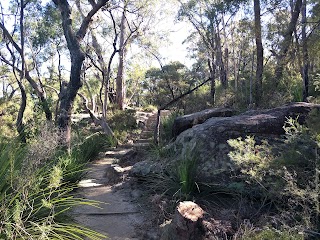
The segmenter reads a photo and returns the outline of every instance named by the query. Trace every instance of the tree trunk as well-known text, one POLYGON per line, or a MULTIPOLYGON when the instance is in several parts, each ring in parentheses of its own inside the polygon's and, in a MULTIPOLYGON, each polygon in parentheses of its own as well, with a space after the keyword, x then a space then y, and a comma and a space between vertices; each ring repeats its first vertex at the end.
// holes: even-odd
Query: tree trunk
POLYGON ((26 105, 27 99, 26 92, 23 85, 21 81, 17 79, 18 84, 21 94, 21 101, 19 110, 16 122, 16 127, 19 134, 19 138, 22 143, 26 143, 26 139, 25 128, 23 123, 23 119, 25 108, 26 110, 26 105))
POLYGON ((75 33, 72 26, 71 13, 71 8, 67 0, 53 0, 56 5, 59 9, 61 14, 63 31, 67 42, 67 46, 70 53, 71 60, 71 64, 70 81, 61 89, 60 98, 60 102, 58 118, 58 125, 62 134, 62 143, 70 147, 71 129, 71 114, 73 103, 78 91, 82 85, 81 80, 81 70, 83 62, 85 58, 85 54, 82 50, 80 44, 86 34, 88 28, 93 16, 109 1, 107 0, 100 0, 95 4, 82 21, 81 25, 78 31, 75 33))
POLYGON ((124 9, 122 16, 120 28, 120 36, 119 57, 119 62, 117 75, 116 82, 116 99, 118 107, 123 110, 125 107, 126 91, 125 87, 124 70, 124 61, 126 49, 125 41, 126 27, 126 21, 125 12, 126 10, 124 9))
POLYGON ((307 5, 306 0, 303 0, 301 11, 302 13, 302 42, 303 62, 302 74, 303 82, 303 101, 307 102, 307 98, 309 94, 309 78, 308 74, 309 68, 309 59, 307 42, 306 29, 306 24, 307 20, 306 15, 306 9, 307 5))
MULTIPOLYGON (((24 0, 20 0, 20 47, 17 43, 7 29, 4 24, 0 22, 0 27, 3 31, 3 35, 7 38, 14 48, 19 54, 21 58, 21 69, 18 68, 20 67, 15 66, 14 60, 13 61, 13 63, 3 58, 2 61, 6 63, 8 65, 14 68, 14 71, 18 71, 20 75, 28 81, 33 89, 35 90, 36 94, 40 101, 42 105, 42 107, 45 113, 47 121, 51 121, 52 119, 52 114, 47 101, 44 90, 42 86, 36 83, 30 75, 28 69, 26 68, 25 61, 24 47, 25 43, 24 30, 24 9, 28 3, 27 1, 25 4, 24 0)), ((8 48, 8 44, 7 47, 9 52, 10 52, 12 59, 15 59, 16 59, 12 50, 8 48)))
POLYGON ((263 68, 263 50, 261 32, 261 23, 260 4, 260 0, 254 0, 254 5, 255 25, 255 31, 256 51, 256 57, 257 61, 256 68, 256 72, 255 93, 255 103, 257 107, 258 105, 259 107, 262 96, 262 88, 263 68))
POLYGON ((176 209, 172 222, 164 233, 161 239, 189 240, 203 239, 201 228, 202 222, 204 215, 204 210, 200 206, 193 202, 189 201, 179 202, 179 203, 176 209))
MULTIPOLYGON (((22 83, 23 78, 24 80, 25 71, 24 50, 24 0, 20 0, 20 34, 21 40, 20 38, 21 44, 21 53, 20 51, 21 59, 21 67, 22 71, 20 73, 20 80, 18 80, 18 78, 15 74, 17 82, 20 89, 21 95, 21 102, 16 122, 16 127, 19 134, 20 141, 24 143, 26 143, 26 137, 24 129, 23 118, 24 112, 26 108, 26 104, 27 100, 26 92, 22 83)), ((13 71, 15 71, 14 68, 13 71)))
POLYGON ((275 87, 277 87, 282 79, 284 67, 286 63, 286 59, 287 53, 291 44, 292 34, 296 26, 300 12, 302 4, 302 0, 296 0, 296 1, 293 12, 292 13, 291 19, 288 26, 287 30, 283 36, 284 38, 280 47, 280 51, 277 57, 278 58, 277 62, 277 66, 275 70, 275 87))
POLYGON ((216 89, 215 78, 216 66, 214 62, 214 53, 212 53, 212 59, 208 59, 208 64, 209 70, 211 81, 211 86, 210 93, 212 101, 213 106, 215 103, 215 95, 216 89))
POLYGON ((219 69, 220 80, 222 85, 224 89, 226 89, 228 85, 227 79, 226 72, 223 59, 223 54, 222 52, 221 39, 220 37, 219 26, 217 22, 216 32, 215 36, 217 53, 216 60, 217 64, 216 64, 219 69))

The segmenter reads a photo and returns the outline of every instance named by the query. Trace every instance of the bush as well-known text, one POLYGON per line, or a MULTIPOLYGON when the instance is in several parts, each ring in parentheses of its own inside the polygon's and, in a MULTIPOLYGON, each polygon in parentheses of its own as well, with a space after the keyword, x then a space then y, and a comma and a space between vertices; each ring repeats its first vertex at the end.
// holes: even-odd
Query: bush
POLYGON ((157 111, 157 107, 153 105, 148 105, 144 107, 143 106, 142 111, 149 112, 153 112, 157 111))
MULTIPOLYGON (((196 162, 197 160, 196 153, 191 151, 192 150, 187 150, 180 158, 180 159, 170 164, 166 165, 166 168, 162 171, 156 174, 152 174, 146 179, 149 184, 151 190, 174 199, 177 201, 190 200, 199 191, 196 178, 196 162)), ((168 153, 172 158, 173 152, 167 149, 168 153)), ((171 162, 169 158, 167 160, 171 162)))
POLYGON ((82 163, 67 161, 65 156, 72 156, 67 153, 63 154, 58 150, 59 146, 57 141, 58 137, 54 131, 45 130, 37 137, 39 138, 28 145, 23 145, 15 141, 0 141, 0 239, 82 239, 86 238, 93 239, 100 239, 105 238, 105 236, 80 226, 70 223, 70 219, 64 213, 74 206, 85 204, 95 206, 97 202, 82 199, 74 197, 72 193, 76 186, 71 182, 67 182, 68 174, 72 173, 69 169, 72 164, 78 171, 82 170, 76 165, 82 163), (51 142, 43 141, 49 137, 51 142))
POLYGON ((169 115, 163 118, 161 122, 160 137, 160 141, 164 144, 168 143, 171 139, 172 141, 172 130, 174 121, 177 117, 182 115, 182 112, 178 110, 176 110, 169 115))
POLYGON ((123 142, 127 139, 129 131, 130 132, 132 132, 137 129, 136 115, 136 111, 132 109, 127 109, 125 110, 116 110, 112 113, 113 112, 109 112, 110 116, 108 116, 108 122, 111 129, 113 130, 115 138, 121 142, 123 142))
POLYGON ((250 183, 254 187, 259 189, 262 196, 277 205, 279 221, 286 224, 304 226, 307 228, 319 228, 320 206, 319 202, 320 186, 319 166, 320 162, 319 153, 320 142, 317 139, 316 135, 308 129, 298 123, 298 119, 288 119, 284 127, 285 133, 284 143, 271 146, 265 142, 259 145, 254 141, 253 137, 248 137, 244 140, 240 139, 232 140, 227 141, 235 149, 228 154, 239 168, 245 181, 250 183))
POLYGON ((95 205, 96 203, 73 197, 71 194, 75 186, 64 181, 64 173, 66 165, 58 161, 52 161, 52 160, 34 164, 31 159, 27 159, 28 153, 27 147, 14 142, 2 144, 0 156, 0 167, 1 177, 0 196, 0 239, 82 239, 85 237, 92 239, 102 239, 104 236, 88 229, 70 223, 66 223, 64 213, 73 206, 84 204, 95 205))
POLYGON ((305 239, 303 235, 304 234, 297 233, 297 231, 290 230, 286 230, 286 229, 280 231, 280 230, 269 228, 264 229, 259 231, 251 231, 245 232, 241 238, 243 240, 265 240, 269 239, 286 240, 301 240, 305 239))
POLYGON ((126 131, 136 129, 137 127, 136 119, 135 115, 136 111, 131 109, 127 109, 125 110, 118 110, 114 111, 112 115, 109 118, 109 122, 111 129, 120 131, 126 131))

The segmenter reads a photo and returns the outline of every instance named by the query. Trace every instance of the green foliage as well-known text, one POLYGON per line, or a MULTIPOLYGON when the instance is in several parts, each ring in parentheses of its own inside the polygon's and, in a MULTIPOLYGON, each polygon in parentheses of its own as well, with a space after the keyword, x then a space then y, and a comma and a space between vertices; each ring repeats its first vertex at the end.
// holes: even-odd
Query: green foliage
POLYGON ((310 112, 306 121, 308 128, 311 132, 312 134, 319 135, 320 133, 320 120, 319 122, 320 116, 320 111, 319 109, 315 109, 310 112))
MULTIPOLYGON (((195 194, 199 192, 199 188, 197 182, 196 170, 197 164, 196 166, 197 159, 195 151, 187 150, 178 160, 173 163, 167 165, 166 169, 165 169, 159 173, 154 174, 150 176, 146 179, 152 191, 166 195, 176 200, 176 201, 189 200, 193 198, 195 194)), ((173 157, 174 155, 172 150, 166 149, 168 156, 173 157)))
POLYGON ((127 139, 130 133, 134 132, 137 128, 136 114, 136 110, 132 109, 128 109, 124 110, 113 110, 115 111, 109 113, 108 120, 109 125, 110 127, 113 131, 116 139, 109 139, 110 143, 114 146, 117 144, 116 140, 120 141, 121 142, 125 142, 127 139))
POLYGON ((7 137, 11 137, 15 136, 15 129, 14 131, 15 126, 14 124, 16 120, 15 117, 15 113, 19 112, 18 111, 18 104, 14 101, 8 101, 5 99, 0 99, 0 131, 2 135, 2 137, 6 136, 7 137))
POLYGON ((107 147, 110 147, 112 143, 111 142, 111 137, 109 137, 104 134, 97 132, 85 138, 81 143, 74 147, 72 151, 72 155, 76 158, 78 162, 82 163, 86 163, 87 161, 92 160, 96 157, 97 157, 99 152, 100 152, 107 147))
POLYGON ((288 118, 284 126, 285 138, 283 142, 272 146, 263 142, 258 145, 252 137, 248 137, 244 140, 240 139, 230 140, 227 142, 235 149, 228 154, 238 167, 246 181, 253 187, 260 189, 260 193, 265 196, 271 201, 275 202, 279 211, 286 216, 286 221, 287 225, 289 217, 291 224, 302 225, 314 228, 318 228, 320 212, 320 206, 318 197, 320 193, 319 182, 319 142, 316 134, 305 127, 299 124, 298 119, 288 118))
POLYGON ((297 233, 296 231, 288 230, 280 230, 267 228, 260 231, 248 231, 244 233, 241 237, 242 240, 267 240, 272 239, 283 240, 301 240, 305 239, 303 235, 304 234, 297 233))
POLYGON ((63 166, 65 166, 65 180, 69 182, 76 182, 80 179, 83 174, 83 169, 88 162, 98 156, 99 152, 108 147, 114 146, 115 143, 113 138, 104 134, 98 132, 91 135, 82 140, 79 140, 79 143, 74 145, 70 153, 64 152, 57 152, 57 156, 59 159, 59 163, 63 166))
POLYGON ((263 141, 261 145, 256 144, 256 142, 252 136, 247 136, 243 141, 241 137, 235 139, 231 139, 227 141, 230 146, 237 151, 231 151, 228 155, 235 163, 240 169, 243 174, 247 174, 252 178, 260 181, 269 165, 270 161, 270 148, 267 142, 263 141))
POLYGON ((157 111, 157 107, 153 105, 147 105, 143 107, 142 110, 142 111, 149 112, 153 112, 157 111))
POLYGON ((61 157, 56 157, 54 153, 58 146, 52 146, 54 149, 47 153, 49 156, 44 155, 47 149, 45 145, 44 151, 40 151, 42 146, 49 143, 40 141, 45 137, 40 136, 38 140, 27 146, 22 145, 15 142, 5 141, 0 142, 0 224, 0 239, 81 239, 85 238, 94 239, 101 239, 106 237, 98 233, 83 227, 70 223, 65 214, 72 207, 83 204, 96 206, 97 202, 81 199, 73 196, 75 185, 67 181, 69 162, 61 160, 61 157))
POLYGON ((109 118, 109 124, 112 130, 113 129, 115 132, 116 130, 121 131, 125 131, 132 130, 137 128, 136 118, 135 115, 136 111, 132 109, 128 109, 124 110, 115 110, 109 118))
POLYGON ((187 67, 179 62, 173 62, 169 64, 164 66, 160 69, 156 68, 152 68, 147 71, 145 75, 145 80, 142 84, 143 89, 146 93, 145 98, 145 105, 151 105, 162 106, 189 89, 193 82, 190 78, 187 67))
POLYGON ((180 189, 182 196, 184 196, 187 200, 195 191, 197 186, 196 179, 196 162, 197 160, 195 156, 189 151, 187 151, 182 159, 178 162, 177 169, 177 177, 180 183, 180 189))
POLYGON ((175 111, 170 113, 171 114, 167 116, 162 119, 161 122, 160 137, 160 141, 163 143, 169 143, 172 138, 172 130, 174 121, 177 117, 182 115, 182 112, 178 110, 175 111))
POLYGON ((158 145, 152 144, 149 149, 148 151, 150 155, 153 159, 158 160, 170 158, 174 156, 175 154, 174 150, 163 145, 158 145))
POLYGON ((318 73, 317 73, 314 78, 313 85, 315 89, 315 91, 320 91, 320 74, 318 73))

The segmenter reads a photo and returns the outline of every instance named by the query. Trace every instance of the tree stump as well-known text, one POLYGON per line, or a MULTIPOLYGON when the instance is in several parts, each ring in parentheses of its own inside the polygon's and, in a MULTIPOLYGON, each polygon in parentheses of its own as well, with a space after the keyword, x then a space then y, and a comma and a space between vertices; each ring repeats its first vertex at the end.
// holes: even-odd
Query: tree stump
POLYGON ((201 222, 204 214, 204 210, 199 206, 195 203, 190 201, 183 201, 185 202, 180 202, 176 209, 176 211, 173 219, 172 224, 173 235, 175 235, 177 240, 193 240, 198 238, 201 234, 200 235, 201 222))

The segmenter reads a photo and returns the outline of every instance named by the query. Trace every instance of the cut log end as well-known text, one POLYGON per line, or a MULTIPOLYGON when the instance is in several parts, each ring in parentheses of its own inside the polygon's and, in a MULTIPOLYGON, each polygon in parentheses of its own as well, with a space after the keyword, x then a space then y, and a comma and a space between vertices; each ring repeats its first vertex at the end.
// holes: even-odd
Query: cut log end
POLYGON ((177 208, 177 210, 182 217, 187 220, 194 222, 199 221, 197 220, 202 219, 204 212, 202 208, 195 203, 190 201, 183 201, 185 202, 180 202, 177 208))

